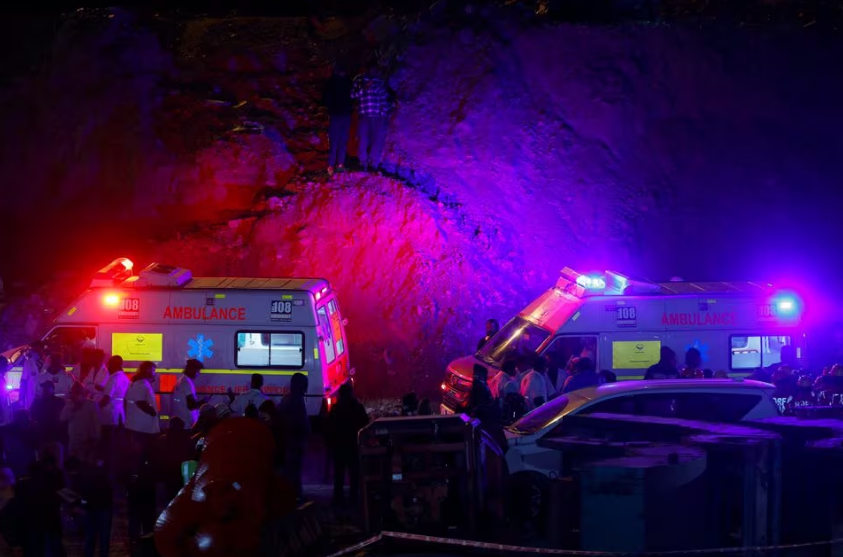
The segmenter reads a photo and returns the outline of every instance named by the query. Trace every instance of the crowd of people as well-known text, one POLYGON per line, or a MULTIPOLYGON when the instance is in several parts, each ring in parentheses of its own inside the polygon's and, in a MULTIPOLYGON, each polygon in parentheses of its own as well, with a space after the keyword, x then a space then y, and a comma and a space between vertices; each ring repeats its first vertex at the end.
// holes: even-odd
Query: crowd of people
MULTIPOLYGON (((307 376, 298 372, 291 377, 289 390, 277 404, 262 391, 264 380, 260 374, 252 375, 249 388, 237 396, 229 389, 227 401, 213 405, 197 394, 196 381, 204 366, 196 359, 187 360, 173 391, 169 420, 163 421, 155 392, 156 364, 143 361, 130 376, 123 368, 123 359, 116 355, 107 359, 103 351, 88 346, 81 350, 81 363, 67 371, 61 353, 48 353, 44 345, 35 342, 26 356, 19 400, 12 402, 5 387, 5 374, 10 364, 0 356, 0 536, 11 554, 36 557, 64 555, 63 541, 69 527, 84 538, 84 554, 106 556, 109 551, 114 513, 127 509, 129 543, 133 545, 152 535, 158 513, 183 488, 212 428, 222 420, 238 417, 265 422, 276 442, 275 466, 293 487, 298 498, 303 499, 302 473, 306 449, 311 435, 311 422, 306 408, 307 376)), ((333 460, 335 480, 334 499, 337 505, 346 505, 345 484, 349 483, 349 500, 355 504, 358 496, 357 432, 369 422, 364 406, 354 396, 351 383, 341 386, 338 397, 322 428, 333 460)))

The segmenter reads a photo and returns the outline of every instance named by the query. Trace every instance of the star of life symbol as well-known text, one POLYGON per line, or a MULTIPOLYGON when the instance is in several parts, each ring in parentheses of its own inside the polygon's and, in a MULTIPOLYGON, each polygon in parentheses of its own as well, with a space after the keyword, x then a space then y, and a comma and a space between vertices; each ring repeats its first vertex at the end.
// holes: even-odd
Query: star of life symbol
POLYGON ((198 334, 196 338, 188 340, 188 357, 204 362, 206 358, 211 358, 214 354, 212 348, 214 345, 214 341, 209 338, 206 339, 204 335, 198 334))

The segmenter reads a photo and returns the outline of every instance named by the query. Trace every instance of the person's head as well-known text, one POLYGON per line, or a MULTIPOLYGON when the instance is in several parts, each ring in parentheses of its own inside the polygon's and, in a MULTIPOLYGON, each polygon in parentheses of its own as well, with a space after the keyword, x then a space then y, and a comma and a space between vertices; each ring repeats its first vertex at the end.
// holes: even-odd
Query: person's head
POLYGON ((693 347, 686 350, 685 361, 686 366, 690 368, 695 369, 699 368, 701 361, 701 354, 699 350, 693 347))
POLYGON ((200 373, 204 366, 199 360, 195 359, 187 359, 183 372, 186 376, 192 379, 196 378, 200 373))
POLYGON ((516 363, 516 367, 519 372, 524 372, 528 371, 531 367, 532 363, 532 359, 525 356, 522 356, 517 359, 516 363))
POLYGON ((290 386, 290 393, 294 395, 303 397, 307 393, 308 387, 308 377, 301 373, 296 373, 291 377, 290 386))
POLYGON ((840 365, 842 364, 834 364, 831 368, 829 375, 834 376, 843 376, 843 366, 840 365))
POLYGON ((788 365, 794 367, 797 363, 797 355, 795 347, 792 345, 785 345, 781 347, 780 354, 781 364, 788 365))
POLYGON ((259 419, 259 413, 258 408, 253 404, 251 403, 247 405, 244 411, 244 417, 248 418, 259 419))
MULTIPOLYGON (((230 416, 231 411, 228 405, 224 403, 219 403, 214 406, 214 410, 215 414, 217 420, 221 420, 226 418, 230 416)), ((271 401, 267 401, 271 403, 271 401)))
POLYGON ((250 384, 251 389, 259 390, 263 387, 264 383, 264 379, 262 375, 258 373, 254 373, 251 377, 250 384))
POLYGON ((36 340, 30 344, 30 349, 35 353, 40 356, 44 356, 46 353, 46 346, 44 342, 40 340, 36 340))
POLYGON ((169 433, 176 433, 183 432, 186 426, 185 422, 181 417, 175 416, 170 418, 168 428, 169 433))
POLYGON ((75 381, 72 386, 70 390, 69 397, 71 400, 78 401, 85 399, 85 389, 83 385, 79 382, 75 381))
POLYGON ((416 413, 418 409, 419 401, 416 393, 413 392, 405 394, 402 398, 402 415, 411 415, 416 413))
POLYGON ((797 386, 801 389, 811 390, 813 387, 813 378, 809 375, 803 375, 798 378, 797 382, 797 386))
POLYGON ((57 442, 50 442, 41 447, 36 456, 39 463, 49 466, 59 467, 64 460, 63 457, 63 449, 61 444, 57 442))
POLYGON ((94 349, 92 355, 92 362, 95 370, 99 370, 103 365, 105 361, 105 354, 104 350, 100 349, 94 349))
POLYGON ((575 374, 594 371, 594 363, 590 358, 584 357, 576 359, 573 367, 575 374))
POLYGON ((509 359, 505 359, 502 365, 502 371, 507 375, 514 378, 517 374, 517 361, 511 358, 507 358, 509 359))
POLYGON ((545 373, 547 369, 547 361, 543 356, 539 356, 535 358, 533 364, 533 368, 536 372, 541 373, 545 373))
POLYGON ((488 319, 485 324, 486 334, 491 337, 499 331, 500 327, 498 321, 495 319, 488 319))
POLYGON ((473 380, 478 381, 485 382, 487 381, 488 371, 486 367, 476 363, 473 367, 473 380))
POLYGON ((672 367, 676 367, 677 363, 677 358, 676 354, 670 347, 666 346, 662 346, 660 350, 660 361, 659 363, 671 366, 672 367))
POLYGON ((258 412, 266 417, 273 418, 275 414, 276 410, 276 406, 272 400, 264 400, 258 408, 258 412))
POLYGON ((417 414, 420 416, 425 416, 432 415, 433 413, 430 399, 425 397, 420 400, 417 414))
POLYGON ((136 374, 133 380, 145 380, 151 383, 155 380, 156 366, 153 362, 149 361, 143 361, 140 365, 136 374))
POLYGON ((703 373, 703 377, 708 379, 712 378, 714 374, 713 370, 709 369, 703 369, 702 372, 703 373))
POLYGON ((353 399, 353 385, 349 382, 344 382, 340 387, 338 393, 338 401, 349 401, 353 399))
POLYGON ((4 375, 7 371, 9 368, 9 363, 7 358, 3 356, 0 356, 0 375, 4 375))
POLYGON ((62 354, 58 352, 52 352, 49 357, 49 362, 47 367, 47 371, 54 374, 58 372, 63 369, 63 361, 62 354))
POLYGON ((112 374, 123 369, 124 361, 122 357, 118 355, 112 355, 108 360, 106 367, 109 373, 112 374))
POLYGON ((55 395, 55 385, 52 380, 48 380, 41 383, 42 397, 51 397, 55 395))
POLYGON ((600 379, 602 383, 606 384, 607 383, 613 383, 617 381, 617 376, 613 371, 604 369, 599 372, 600 379))

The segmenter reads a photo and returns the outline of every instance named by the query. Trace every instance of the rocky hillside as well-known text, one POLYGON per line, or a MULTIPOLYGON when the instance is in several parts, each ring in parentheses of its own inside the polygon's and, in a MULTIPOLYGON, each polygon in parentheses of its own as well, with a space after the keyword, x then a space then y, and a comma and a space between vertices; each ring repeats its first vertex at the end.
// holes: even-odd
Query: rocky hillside
MULTIPOLYGON (((388 19, 327 20, 317 33, 302 19, 203 19, 167 26, 117 12, 60 29, 48 67, 4 89, 0 131, 7 139, 0 165, 6 184, 2 192, 4 239, 17 230, 27 230, 2 246, 5 283, 48 284, 57 304, 77 291, 95 268, 119 255, 189 266, 197 274, 270 275, 322 275, 334 283, 349 321, 352 356, 370 391, 436 386, 445 362, 470 350, 489 316, 504 320, 549 285, 564 265, 582 269, 609 268, 649 277, 792 279, 843 270, 843 259, 829 244, 835 236, 843 149, 843 75, 840 39, 818 33, 641 25, 603 27, 521 24, 492 12, 465 21, 433 20, 403 27, 414 38, 387 54, 400 104, 391 122, 385 176, 350 172, 330 181, 324 173, 327 119, 317 100, 334 58, 360 59, 371 41, 395 35, 402 22, 388 19)), ((7 331, 21 320, 6 316, 7 331)))

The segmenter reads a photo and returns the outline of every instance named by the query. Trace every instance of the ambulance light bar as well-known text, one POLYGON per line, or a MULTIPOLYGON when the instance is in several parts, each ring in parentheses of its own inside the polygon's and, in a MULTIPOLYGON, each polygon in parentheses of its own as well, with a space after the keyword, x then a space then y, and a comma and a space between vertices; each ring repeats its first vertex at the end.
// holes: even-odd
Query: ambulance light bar
POLYGON ((577 277, 576 282, 579 286, 589 290, 600 290, 605 289, 606 285, 606 281, 603 277, 599 276, 581 275, 577 277))
POLYGON ((126 258, 117 258, 108 265, 99 270, 93 278, 90 287, 111 287, 131 277, 132 273, 133 265, 132 261, 126 258))
POLYGON ((190 270, 173 266, 156 263, 152 263, 140 272, 137 281, 132 285, 136 287, 179 287, 183 286, 192 280, 192 274, 190 270))

